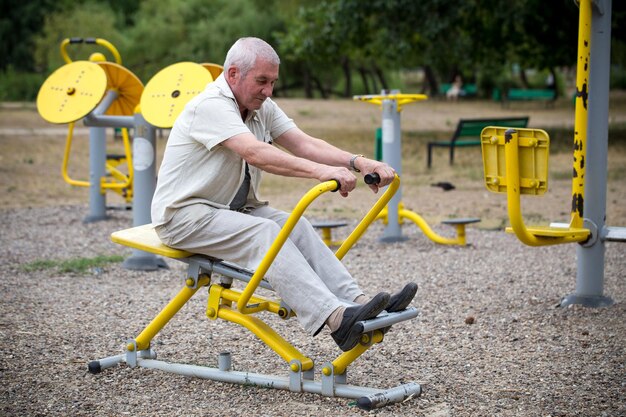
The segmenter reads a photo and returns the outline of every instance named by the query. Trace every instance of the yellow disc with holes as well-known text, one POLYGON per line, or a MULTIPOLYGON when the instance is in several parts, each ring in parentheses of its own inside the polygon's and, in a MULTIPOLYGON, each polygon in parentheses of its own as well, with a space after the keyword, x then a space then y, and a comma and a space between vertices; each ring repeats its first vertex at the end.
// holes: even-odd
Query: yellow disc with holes
POLYGON ((161 128, 171 128, 174 122, 188 101, 204 90, 207 84, 213 81, 211 74, 200 64, 189 62, 183 62, 168 66, 157 73, 145 86, 140 103, 142 115, 151 125, 161 128))
POLYGON ((65 124, 79 120, 89 114, 99 104, 107 90, 107 77, 105 71, 96 63, 85 61, 76 61, 65 65, 58 69, 47 78, 40 89, 37 98, 37 108, 42 118, 51 123, 65 124))
POLYGON ((144 87, 142 82, 130 71, 124 67, 115 63, 109 62, 97 62, 105 71, 108 80, 107 89, 114 90, 118 93, 118 97, 111 105, 106 113, 107 115, 126 116, 135 114, 135 107, 139 104, 144 87))
POLYGON ((202 63, 201 65, 211 73, 213 80, 217 79, 217 78, 223 71, 223 66, 217 64, 211 63, 202 63))

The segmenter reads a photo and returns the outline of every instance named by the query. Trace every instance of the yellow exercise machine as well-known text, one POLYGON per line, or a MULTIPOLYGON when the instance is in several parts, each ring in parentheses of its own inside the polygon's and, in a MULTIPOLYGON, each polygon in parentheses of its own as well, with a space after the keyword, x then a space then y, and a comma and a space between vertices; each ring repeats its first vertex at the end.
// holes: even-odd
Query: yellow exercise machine
MULTIPOLYGON (((395 169, 397 173, 401 176, 401 160, 402 156, 401 143, 400 114, 404 105, 428 99, 426 95, 418 94, 402 94, 398 92, 384 92, 379 95, 371 95, 355 96, 354 99, 368 103, 378 105, 382 108, 382 136, 383 160, 395 169)), ((419 214, 405 208, 401 200, 401 191, 399 191, 386 208, 379 214, 378 219, 382 220, 387 226, 384 231, 381 241, 390 242, 401 241, 405 239, 402 235, 401 226, 405 218, 415 223, 429 239, 439 244, 452 245, 466 245, 466 236, 465 229, 467 224, 479 222, 479 218, 463 218, 449 219, 442 223, 452 225, 456 228, 456 238, 449 238, 437 234, 419 214)))
POLYGON ((521 194, 541 195, 548 189, 549 136, 545 131, 537 129, 494 127, 486 127, 481 134, 485 182, 487 189, 493 192, 502 192, 507 194, 508 213, 511 226, 505 230, 510 233, 515 233, 519 240, 530 246, 540 246, 573 242, 582 242, 588 239, 591 230, 580 227, 557 225, 527 227, 523 220, 521 206, 521 194))
MULTIPOLYGON (((396 313, 383 313, 374 319, 360 322, 363 328, 363 335, 359 345, 324 364, 321 371, 321 382, 315 381, 314 362, 283 338, 261 319, 253 314, 263 312, 277 315, 284 319, 295 316, 296 312, 279 300, 271 299, 254 294, 259 287, 271 290, 270 284, 264 280, 265 274, 302 214, 312 201, 325 192, 338 190, 337 181, 327 181, 312 188, 298 203, 256 271, 250 271, 229 263, 205 256, 170 248, 162 244, 151 225, 145 225, 112 233, 112 241, 129 247, 180 260, 188 264, 188 270, 183 288, 137 337, 128 341, 125 353, 90 362, 89 372, 96 373, 124 362, 133 367, 137 366, 162 370, 179 374, 233 383, 350 398, 358 398, 357 405, 365 409, 372 409, 420 395, 422 387, 412 381, 387 390, 347 385, 347 369, 354 361, 375 344, 383 341, 384 333, 381 329, 418 316, 418 311, 411 307, 396 313), (212 320, 221 319, 243 326, 252 332, 287 363, 288 377, 232 371, 230 353, 219 353, 218 368, 181 364, 174 364, 156 360, 156 354, 151 348, 151 340, 201 287, 208 287, 207 317, 212 320), (232 287, 233 279, 247 282, 242 291, 232 287), (220 274, 219 279, 214 281, 212 277, 213 272, 220 274)), ((336 255, 340 260, 362 235, 398 189, 401 180, 397 177, 391 184, 337 251, 336 255)))
POLYGON ((89 220, 98 220, 104 210, 104 193, 109 190, 119 193, 128 203, 133 199, 133 175, 131 145, 127 127, 121 127, 124 151, 122 155, 106 155, 104 165, 100 170, 101 161, 92 161, 92 157, 103 158, 94 148, 105 152, 104 136, 99 134, 97 141, 103 143, 90 143, 90 168, 91 174, 89 180, 77 180, 70 177, 68 170, 75 122, 89 116, 103 100, 108 91, 115 92, 116 97, 105 110, 105 114, 111 116, 129 116, 134 114, 143 90, 143 84, 134 74, 121 65, 121 56, 115 47, 108 41, 98 38, 66 38, 61 43, 61 55, 67 64, 55 71, 44 83, 40 89, 37 99, 37 107, 40 114, 47 122, 58 124, 69 124, 62 166, 62 177, 70 186, 93 187, 96 201, 101 203, 97 209, 92 210, 89 220), (108 62, 102 53, 93 53, 87 61, 72 61, 67 51, 67 45, 83 44, 100 45, 110 52, 116 62, 108 62), (121 164, 126 164, 126 172, 119 169, 121 164), (92 166, 91 161, 99 167, 92 166))
POLYGON ((485 128, 481 134, 481 142, 486 186, 490 191, 506 193, 510 226, 506 231, 514 233, 525 245, 539 246, 577 242, 577 265, 576 292, 562 299, 560 305, 580 304, 590 307, 610 306, 614 302, 603 294, 605 241, 626 242, 626 228, 606 226, 606 198, 608 139, 608 112, 611 23, 611 2, 593 2, 589 0, 579 0, 578 51, 577 65, 571 212, 569 223, 552 223, 547 226, 527 227, 522 219, 520 194, 539 195, 547 190, 549 138, 545 131, 537 129, 511 129, 493 126, 485 128))

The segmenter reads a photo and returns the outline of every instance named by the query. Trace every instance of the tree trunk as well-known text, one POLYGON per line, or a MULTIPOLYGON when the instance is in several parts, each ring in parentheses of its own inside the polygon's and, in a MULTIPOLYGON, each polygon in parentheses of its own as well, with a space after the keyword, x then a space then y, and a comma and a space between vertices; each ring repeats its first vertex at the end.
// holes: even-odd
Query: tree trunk
POLYGON ((525 71, 523 68, 520 68, 520 80, 522 84, 523 88, 528 89, 529 86, 525 71))
POLYGON ((313 92, 311 78, 310 72, 308 68, 305 68, 303 72, 304 93, 306 98, 311 99, 313 98, 313 92))
POLYGON ((371 90, 370 91, 366 70, 361 66, 359 66, 358 71, 361 77, 364 89, 365 89, 366 94, 372 94, 375 92, 371 90))
POLYGON ((383 72, 380 68, 379 66, 374 63, 372 67, 373 67, 373 71, 379 80, 382 86, 382 89, 387 90, 389 89, 389 87, 383 72))
POLYGON ((313 82, 316 86, 320 93, 322 98, 325 99, 329 98, 326 90, 323 85, 317 77, 313 76, 314 77, 311 77, 313 82))
POLYGON ((424 76, 425 74, 423 89, 422 87, 423 92, 428 92, 429 95, 435 97, 438 93, 438 83, 435 75, 433 70, 430 66, 426 65, 424 68, 424 76))
POLYGON ((352 97, 352 86, 351 69, 349 57, 343 56, 341 60, 341 63, 344 74, 345 80, 345 86, 343 96, 347 98, 352 97))

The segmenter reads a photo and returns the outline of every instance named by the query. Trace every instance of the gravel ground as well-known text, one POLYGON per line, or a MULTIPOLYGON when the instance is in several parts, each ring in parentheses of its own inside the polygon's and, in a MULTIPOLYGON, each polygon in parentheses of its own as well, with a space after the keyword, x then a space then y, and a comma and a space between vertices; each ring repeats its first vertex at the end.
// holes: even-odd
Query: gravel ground
MULTIPOLYGON (((421 397, 369 413, 356 409, 351 400, 226 384, 124 366, 93 375, 87 372, 88 361, 123 352, 124 341, 135 336, 181 287, 185 264, 169 260, 170 269, 156 272, 125 271, 118 263, 86 274, 63 274, 51 269, 38 272, 25 272, 23 265, 44 259, 64 260, 103 255, 130 255, 130 251, 109 241, 110 232, 131 226, 131 213, 114 211, 109 221, 83 225, 87 206, 61 206, 42 208, 7 209, 0 212, 0 309, 0 416, 82 415, 115 416, 307 415, 498 416, 626 416, 626 247, 617 243, 606 243, 605 293, 616 302, 610 308, 557 307, 560 298, 574 291, 576 270, 576 244, 530 249, 503 232, 468 229, 468 247, 444 247, 433 244, 412 225, 404 226, 407 242, 392 244, 379 243, 382 225, 376 223, 344 260, 363 288, 370 292, 399 289, 405 281, 416 280, 421 288, 413 304, 421 310, 417 319, 396 325, 381 344, 371 349, 349 369, 349 383, 384 388, 415 380, 424 386, 421 397)), ((218 352, 231 351, 234 369, 286 375, 286 365, 250 334, 230 323, 209 321, 205 316, 206 292, 199 292, 152 342, 160 359, 216 366, 218 352)), ((268 322, 319 365, 339 354, 327 331, 311 339, 293 319, 285 322, 269 317, 268 322)), ((443 235, 450 230, 436 228, 443 235)))

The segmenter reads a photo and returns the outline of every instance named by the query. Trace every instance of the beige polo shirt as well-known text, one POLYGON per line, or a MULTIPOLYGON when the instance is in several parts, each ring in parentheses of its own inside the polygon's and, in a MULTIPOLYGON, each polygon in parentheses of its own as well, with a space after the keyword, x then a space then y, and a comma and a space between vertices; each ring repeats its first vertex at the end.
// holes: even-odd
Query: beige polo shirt
MULTIPOLYGON (((259 140, 269 143, 296 125, 269 97, 257 111, 249 112, 247 120, 243 121, 231 89, 221 74, 215 81, 207 85, 204 91, 189 101, 175 122, 170 134, 158 175, 157 187, 153 198, 151 210, 152 222, 155 226, 167 223, 177 209, 192 204, 201 203, 222 209, 227 209, 242 183, 245 175, 245 162, 240 156, 220 144, 225 140, 241 133, 251 133, 259 140)), ((251 184, 248 200, 248 205, 257 206, 263 204, 257 196, 262 174, 260 169, 250 166, 251 184)))

